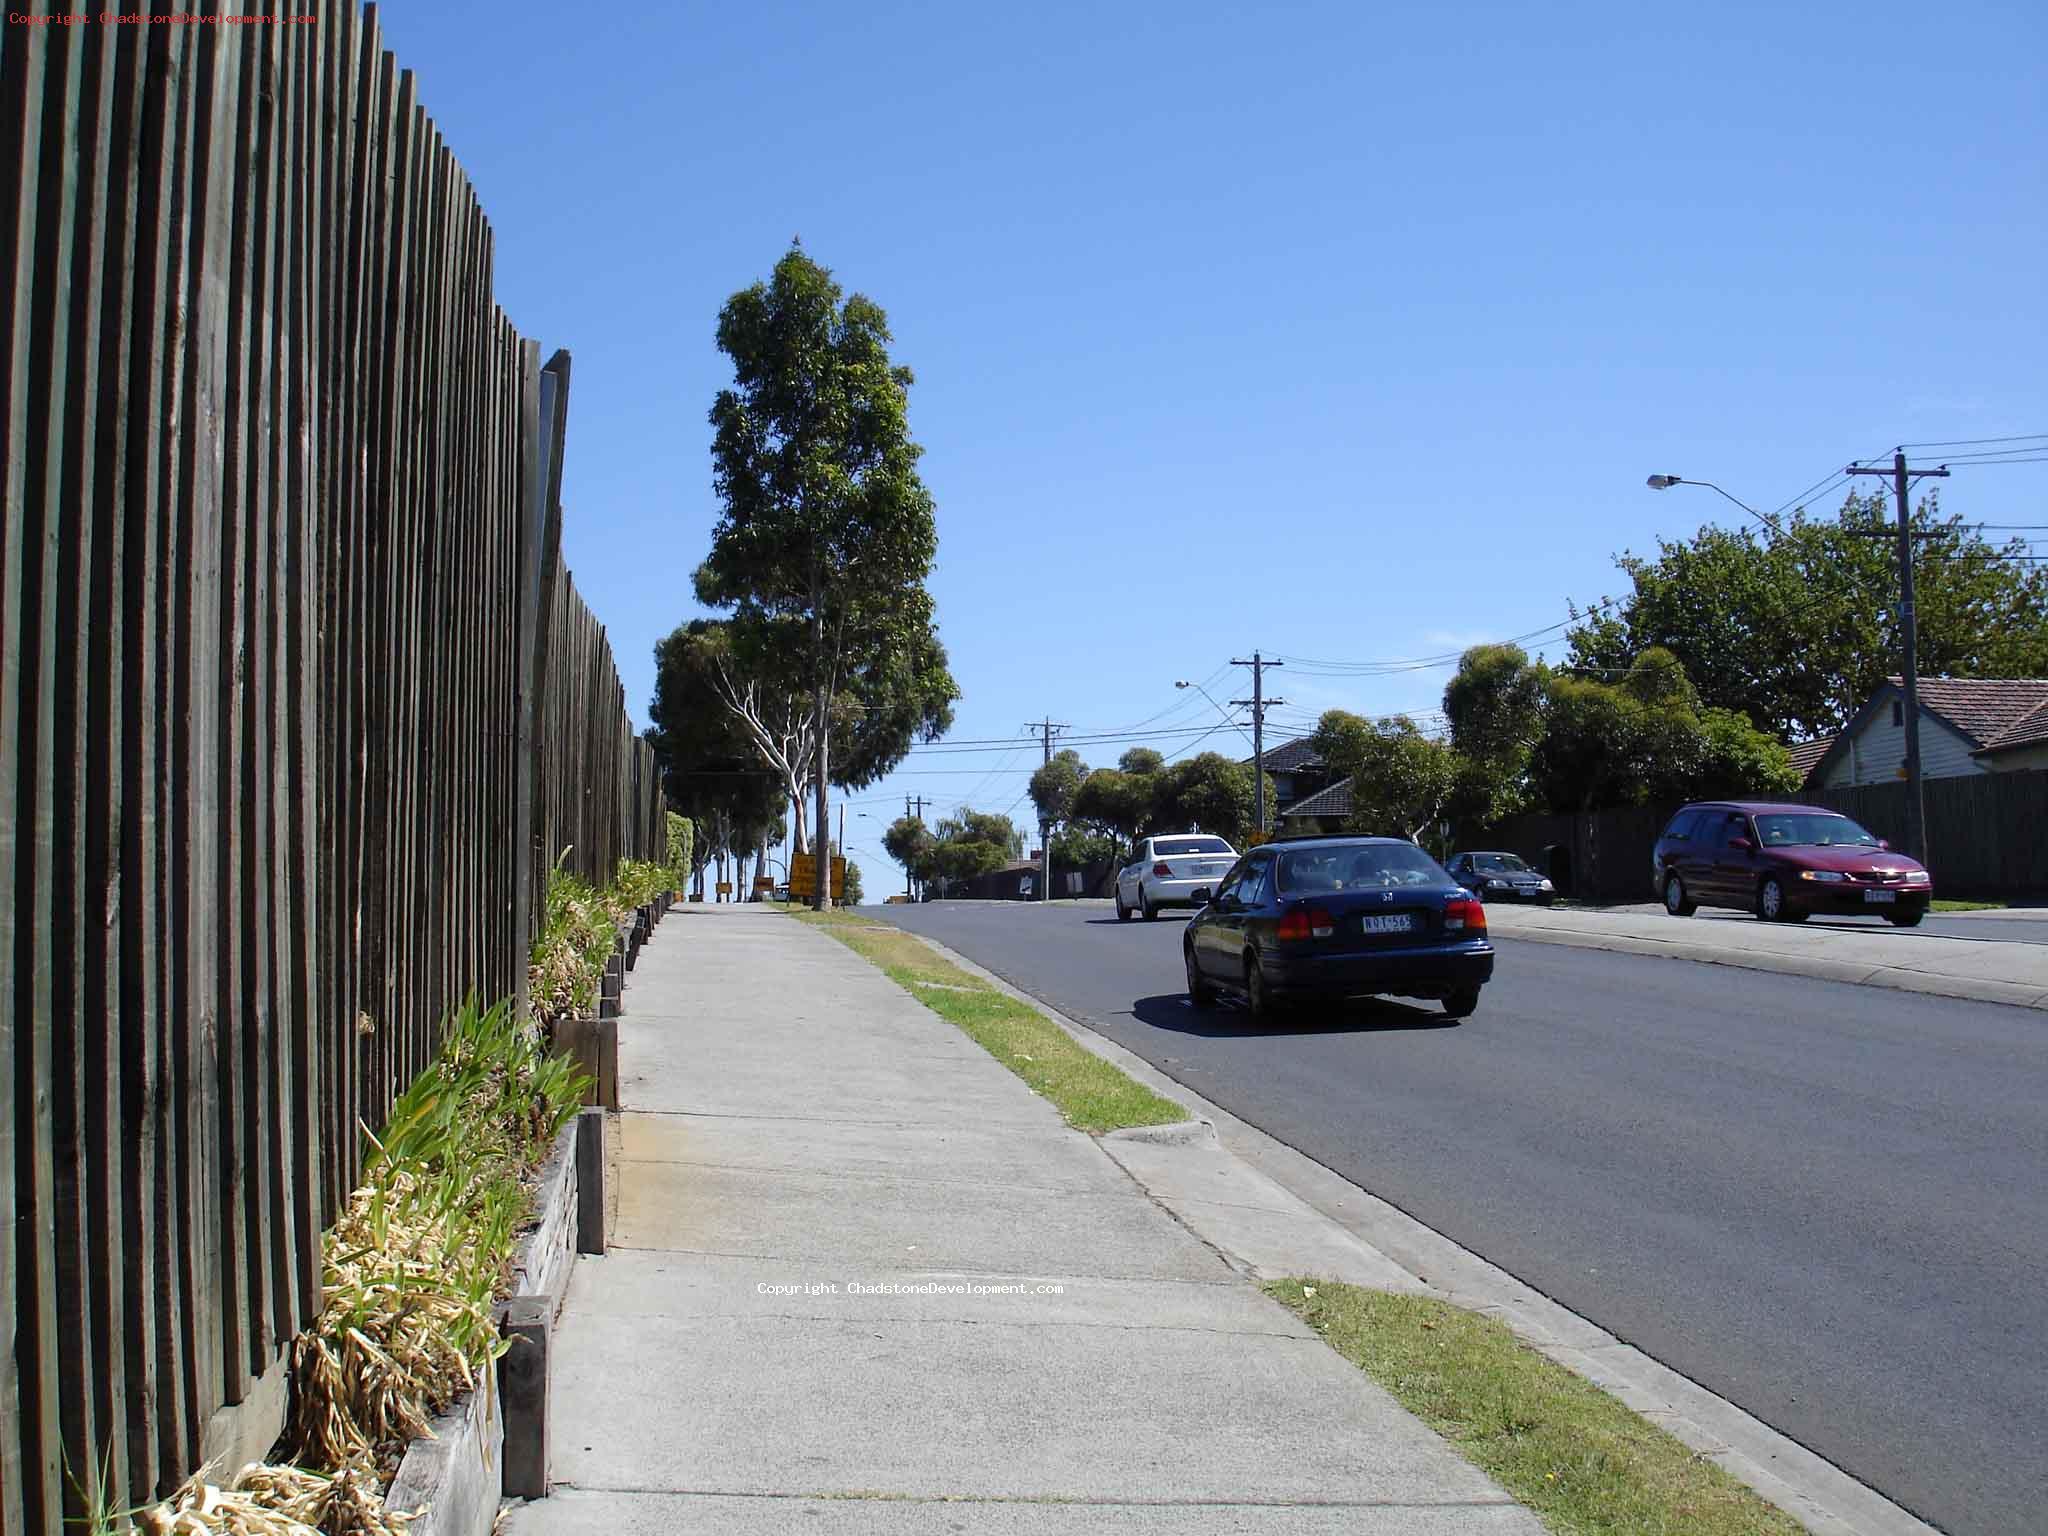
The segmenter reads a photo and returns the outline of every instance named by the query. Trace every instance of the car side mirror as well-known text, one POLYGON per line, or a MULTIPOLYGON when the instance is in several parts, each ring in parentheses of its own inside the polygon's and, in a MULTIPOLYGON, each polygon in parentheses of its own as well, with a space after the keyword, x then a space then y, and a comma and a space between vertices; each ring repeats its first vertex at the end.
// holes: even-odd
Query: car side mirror
POLYGON ((1199 887, 1192 892, 1191 899, 1199 906, 1210 905, 1213 901, 1213 893, 1210 887, 1199 887))
POLYGON ((1753 846, 1749 838, 1739 836, 1730 839, 1728 843, 1729 848, 1740 851, 1748 851, 1753 846))
POLYGON ((1879 839, 1877 845, 1880 850, 1889 851, 1892 845, 1885 839, 1879 839))

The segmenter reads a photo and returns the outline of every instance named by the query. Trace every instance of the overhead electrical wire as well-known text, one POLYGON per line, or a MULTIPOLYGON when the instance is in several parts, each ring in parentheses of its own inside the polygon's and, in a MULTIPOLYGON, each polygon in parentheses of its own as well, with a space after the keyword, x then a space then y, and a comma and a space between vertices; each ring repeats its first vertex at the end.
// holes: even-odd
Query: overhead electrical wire
POLYGON ((1974 446, 1986 444, 2048 440, 2048 433, 2034 433, 2013 436, 1901 443, 1899 449, 1957 446, 1974 446))
MULTIPOLYGON (((1432 669, 1457 662, 1465 652, 1461 650, 1419 657, 1376 662, 1353 662, 1301 657, 1288 652, 1279 653, 1290 668, 1296 668, 1305 675, 1337 677, 1369 677, 1432 669)), ((1837 468, 1780 503, 1771 515, 1756 515, 1776 528, 1776 519, 1852 483, 1853 477, 1837 468)), ((1474 643, 1515 644, 1537 640, 1624 604, 1628 598, 1608 598, 1590 605, 1575 616, 1499 641, 1474 643)), ((1851 462, 1857 465, 1872 462, 1881 455, 1871 455, 1851 462)))
MULTIPOLYGON (((1193 738, 1172 749, 1176 759, 1225 728, 1245 729, 1244 722, 1230 716, 1214 725, 1158 726, 1158 722, 1193 709, 1205 697, 1199 689, 1127 727, 1072 730, 1058 738, 1064 747, 1125 743, 1146 744, 1176 737, 1193 738)), ((1025 738, 964 738, 914 745, 910 753, 921 757, 998 752, 1006 757, 992 769, 901 769, 903 777, 980 775, 981 783, 955 806, 958 810, 1006 773, 1027 771, 1009 760, 1032 743, 1025 738)), ((1276 650, 1274 654, 1299 675, 1352 679, 1392 676, 1455 664, 1471 646, 1414 657, 1359 661, 1304 657, 1276 650)), ((1952 448, 1985 450, 1952 454, 1947 462, 1977 465, 2048 462, 2048 433, 1900 444, 1899 450, 1952 448)), ((1776 540, 1784 536, 1779 518, 1853 484, 1855 477, 1835 469, 1780 503, 1771 515, 1756 514, 1776 540)), ((1629 597, 1604 598, 1569 617, 1489 644, 1538 642, 1537 651, 1561 637, 1558 632, 1625 605, 1629 597)), ((1996 562, 2032 566, 2048 564, 2048 558, 2030 549, 2022 554, 1993 551, 1926 554, 1929 560, 1996 562)), ((1267 719, 1281 730, 1307 733, 1317 723, 1305 713, 1268 715, 1267 719)), ((1402 713, 1426 730, 1448 721, 1442 710, 1398 711, 1368 718, 1388 719, 1402 713)), ((2048 532, 2048 525, 1983 523, 1962 526, 1984 532, 2048 532)), ((1831 598, 1821 596, 1790 610, 1783 617, 1796 617, 1831 598)), ((1614 674, 1618 669, 1560 665, 1560 671, 1614 674)), ((1229 670, 1227 662, 1201 680, 1201 690, 1210 687, 1229 670)), ((1859 467, 1877 462, 1882 454, 1851 461, 1859 467)), ((1028 798, 1028 783, 1011 808, 1028 798)))

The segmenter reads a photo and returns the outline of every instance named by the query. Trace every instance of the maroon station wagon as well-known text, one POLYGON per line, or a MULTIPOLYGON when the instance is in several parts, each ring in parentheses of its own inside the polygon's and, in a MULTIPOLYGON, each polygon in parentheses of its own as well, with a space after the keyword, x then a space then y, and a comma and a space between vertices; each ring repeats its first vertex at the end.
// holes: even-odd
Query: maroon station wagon
POLYGON ((1654 875, 1657 892, 1671 916, 1690 916, 1701 905, 1754 911, 1761 920, 1799 922, 1816 913, 1880 915, 1899 927, 1919 924, 1931 900, 1931 876, 1918 862, 1898 852, 1847 816, 1825 808, 1794 804, 1743 802, 1712 802, 1687 805, 1676 815, 1655 844, 1654 875))

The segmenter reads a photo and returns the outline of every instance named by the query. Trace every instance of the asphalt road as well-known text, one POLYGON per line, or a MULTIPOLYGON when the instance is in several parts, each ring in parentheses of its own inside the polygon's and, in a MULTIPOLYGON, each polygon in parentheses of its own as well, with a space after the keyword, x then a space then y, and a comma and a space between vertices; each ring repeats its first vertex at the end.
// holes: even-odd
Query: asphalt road
POLYGON ((1218 1104, 1382 1197, 1832 1460, 1927 1520, 1955 1533, 2041 1530, 2048 1486, 2048 1025, 2033 1011, 1678 961, 1500 940, 1496 978, 1473 1019, 1453 1026, 1432 1006, 1382 1002, 1257 1033, 1239 1009, 1191 1010, 1183 996, 1179 919, 1119 924, 1106 908, 982 903, 889 907, 882 915, 942 942, 1128 1047, 1218 1104))

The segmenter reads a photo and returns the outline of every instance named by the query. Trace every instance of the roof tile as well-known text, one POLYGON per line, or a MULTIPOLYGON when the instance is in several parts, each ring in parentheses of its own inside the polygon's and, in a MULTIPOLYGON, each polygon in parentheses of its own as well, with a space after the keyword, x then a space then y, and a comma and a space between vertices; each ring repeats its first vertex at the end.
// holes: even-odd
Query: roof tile
MULTIPOLYGON (((1308 737, 1292 739, 1278 746, 1265 749, 1262 755, 1264 769, 1268 772, 1289 772, 1320 765, 1320 758, 1308 737)), ((1251 766, 1252 758, 1241 759, 1243 766, 1251 766)))
POLYGON ((1280 813, 1283 818, 1297 816, 1332 817, 1348 817, 1352 812, 1351 780, 1346 778, 1284 808, 1280 813))
POLYGON ((1801 775, 1802 783, 1807 779, 1838 738, 1831 736, 1789 746, 1789 751, 1792 767, 1801 775))
MULTIPOLYGON (((1977 748, 2018 744, 1999 740, 2005 733, 2039 712, 2043 704, 2048 704, 2048 679, 1982 679, 1922 678, 1917 683, 1919 702, 1970 737, 1977 748)), ((1902 677, 1888 679, 1895 686, 1903 688, 1902 677)), ((2036 727, 2048 722, 2035 721, 2036 727)))
POLYGON ((1981 751, 1994 752, 2048 742, 2048 697, 2044 697, 2043 702, 2030 712, 2014 722, 1985 744, 1981 751))

